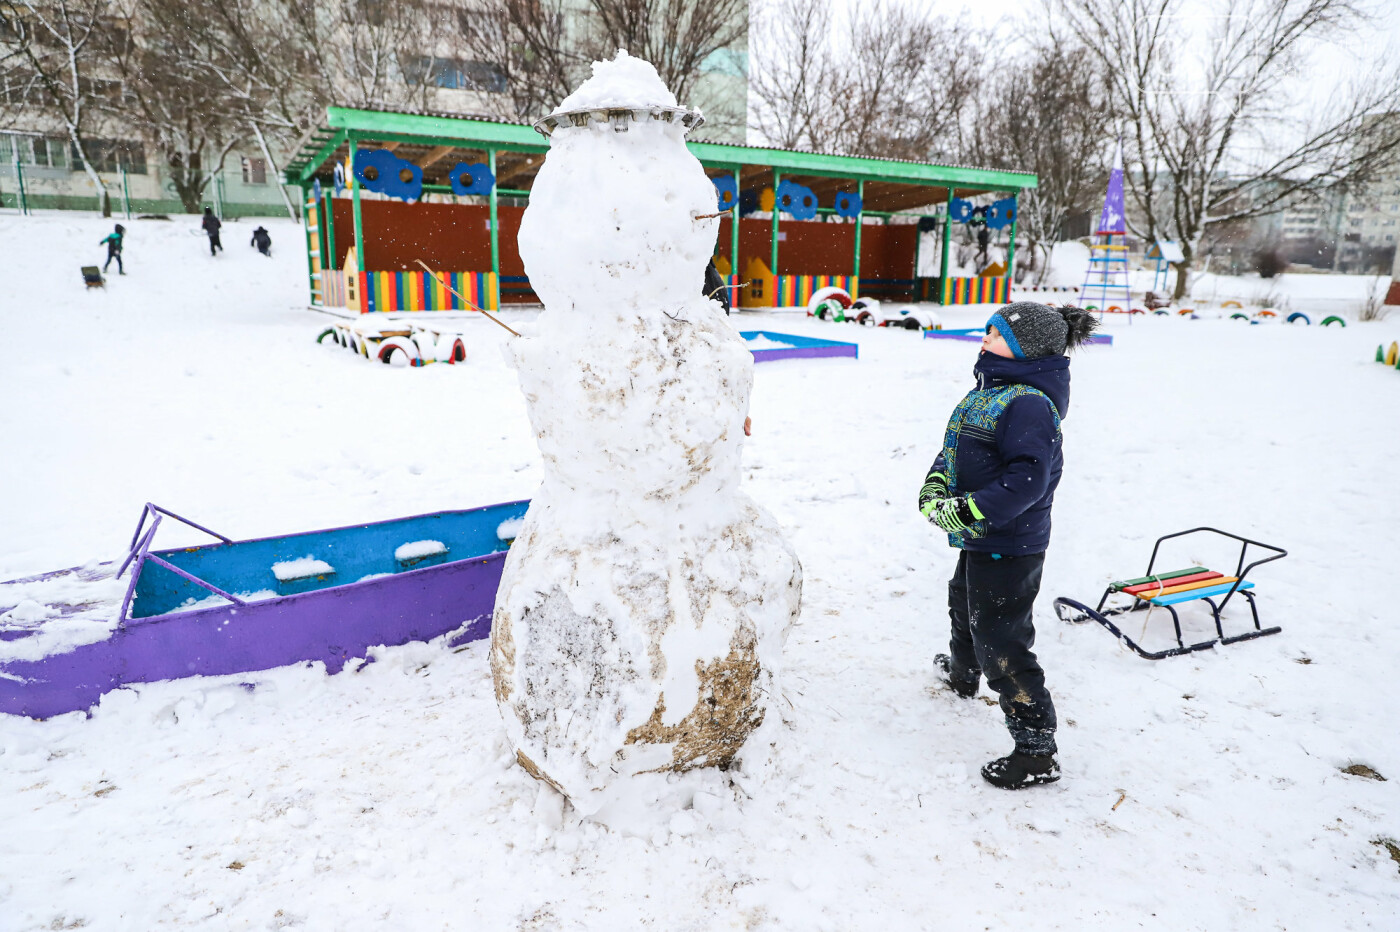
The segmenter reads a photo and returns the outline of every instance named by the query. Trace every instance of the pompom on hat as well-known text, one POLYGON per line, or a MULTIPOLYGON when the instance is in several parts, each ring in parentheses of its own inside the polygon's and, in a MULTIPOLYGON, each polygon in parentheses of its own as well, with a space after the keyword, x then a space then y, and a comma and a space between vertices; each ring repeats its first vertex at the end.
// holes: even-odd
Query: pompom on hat
POLYGON ((1098 322, 1089 311, 1072 307, 1056 308, 1035 302, 1022 301, 1003 306, 987 320, 987 328, 995 326, 1017 359, 1029 359, 1066 354, 1067 350, 1083 344, 1097 327, 1098 322))

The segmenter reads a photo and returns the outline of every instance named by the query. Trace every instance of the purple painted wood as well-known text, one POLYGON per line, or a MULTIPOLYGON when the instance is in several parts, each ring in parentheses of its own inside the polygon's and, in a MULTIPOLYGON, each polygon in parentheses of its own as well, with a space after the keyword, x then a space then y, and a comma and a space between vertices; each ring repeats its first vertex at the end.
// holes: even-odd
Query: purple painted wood
MULTIPOLYGON (((428 640, 461 629, 452 646, 487 637, 506 552, 501 551, 270 599, 123 619, 107 638, 37 660, 0 661, 0 712, 40 718, 93 707, 107 691, 126 685, 201 675, 244 673, 300 662, 321 661, 329 674, 338 673, 350 659, 365 657, 370 647, 428 640)), ((132 573, 139 576, 142 566, 155 565, 154 554, 141 554, 132 573)), ((353 528, 301 535, 309 539, 353 528)), ((209 549, 240 547, 240 543, 210 545, 209 549)), ((77 571, 61 571, 25 581, 52 577, 77 571)), ((26 633, 8 631, 11 640, 26 633)), ((514 503, 523 514, 524 503, 514 503)))
POLYGON ((741 331, 741 335, 747 340, 762 338, 788 345, 781 348, 772 348, 750 349, 756 363, 784 359, 833 357, 845 357, 858 358, 858 345, 854 343, 834 341, 769 331, 741 331))
POLYGON ((108 639, 36 661, 6 662, 0 682, 0 712, 43 718, 94 706, 105 692, 123 685, 202 675, 216 675, 256 671, 304 661, 324 661, 327 673, 338 673, 349 659, 364 657, 369 647, 429 640, 468 625, 455 644, 489 636, 491 617, 505 552, 358 583, 237 606, 232 605, 130 620, 108 639))

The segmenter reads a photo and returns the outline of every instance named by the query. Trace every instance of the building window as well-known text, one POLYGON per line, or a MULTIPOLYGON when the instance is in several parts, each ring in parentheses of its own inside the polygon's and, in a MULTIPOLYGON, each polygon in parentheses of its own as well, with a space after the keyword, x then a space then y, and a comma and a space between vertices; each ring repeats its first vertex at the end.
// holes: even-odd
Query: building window
POLYGON ((466 61, 425 56, 410 56, 404 62, 403 68, 406 82, 410 84, 430 84, 439 88, 471 90, 492 93, 505 93, 508 83, 502 70, 494 63, 470 60, 466 61))
MULTIPOLYGON (((113 173, 125 169, 128 173, 143 174, 147 172, 144 150, 140 143, 124 140, 89 139, 85 143, 88 160, 95 171, 113 173)), ((74 145, 69 153, 72 166, 81 169, 82 159, 74 145)))
POLYGON ((67 144, 65 140, 12 134, 0 134, 0 163, 7 166, 13 164, 17 154, 20 164, 57 168, 67 168, 67 144))
POLYGON ((241 159, 242 165, 242 179, 244 184, 251 185, 266 185, 267 179, 266 160, 261 158, 245 158, 241 159))

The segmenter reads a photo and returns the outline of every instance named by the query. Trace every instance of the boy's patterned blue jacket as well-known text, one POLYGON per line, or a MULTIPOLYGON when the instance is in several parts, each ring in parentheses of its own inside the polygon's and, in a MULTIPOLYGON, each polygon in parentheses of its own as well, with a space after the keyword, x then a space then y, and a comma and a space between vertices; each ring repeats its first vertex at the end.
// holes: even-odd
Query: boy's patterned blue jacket
POLYGON ((970 495, 982 517, 968 532, 949 534, 950 545, 973 551, 1012 555, 1036 554, 1048 549, 1053 498, 1063 467, 1060 421, 1067 413, 1070 390, 1069 357, 1061 355, 1026 359, 1006 358, 982 352, 974 369, 979 384, 956 407, 945 432, 944 446, 929 473, 946 474, 949 496, 970 495))

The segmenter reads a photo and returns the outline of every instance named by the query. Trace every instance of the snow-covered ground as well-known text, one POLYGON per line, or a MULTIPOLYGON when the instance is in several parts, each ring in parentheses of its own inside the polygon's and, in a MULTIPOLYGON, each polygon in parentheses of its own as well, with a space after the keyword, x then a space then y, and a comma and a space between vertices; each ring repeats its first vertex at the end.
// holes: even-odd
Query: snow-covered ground
MULTIPOLYGON (((1400 338, 1400 320, 1343 329, 1169 319, 1108 320, 1116 344, 1077 357, 1062 482, 1038 615, 1039 649, 1061 717, 1062 783, 1017 794, 985 786, 976 768, 1010 746, 991 700, 965 702, 934 686, 930 657, 946 644, 945 582, 956 556, 913 506, 951 408, 968 386, 974 344, 745 312, 741 327, 858 340, 860 360, 796 360, 758 366, 745 471, 748 491, 776 514, 803 561, 807 580, 801 623, 788 643, 780 753, 648 838, 621 836, 579 820, 510 761, 481 641, 455 652, 438 643, 382 650, 376 663, 329 678, 316 665, 224 679, 190 679, 113 692, 94 712, 39 722, 0 716, 0 929, 930 929, 1393 930, 1400 926, 1400 866, 1378 841, 1400 839, 1400 701, 1392 687, 1400 646, 1392 589, 1399 538, 1400 373, 1372 362, 1376 344, 1400 338), (1157 535, 1208 523, 1286 547, 1290 556, 1257 572, 1262 615, 1281 635, 1155 664, 1126 653, 1098 626, 1064 626, 1050 610, 1056 594, 1094 600, 1108 580, 1141 573, 1157 535), (1391 779, 1381 782, 1341 772, 1360 762, 1391 779)), ((498 349, 504 330, 470 321, 467 365, 390 368, 313 341, 326 317, 306 310, 305 261, 292 225, 272 222, 273 260, 246 246, 252 222, 225 226, 226 255, 210 260, 193 218, 129 223, 127 275, 87 294, 77 267, 99 261, 107 224, 84 216, 0 217, 0 250, 9 268, 0 308, 7 350, 0 366, 0 580, 112 557, 122 550, 147 499, 240 539, 528 497, 541 473, 523 402, 498 349)), ((1168 553, 1167 563, 1225 564, 1223 551, 1201 544, 1168 553)), ((945 327, 980 325, 986 308, 946 310, 945 327)), ((198 533, 163 527, 161 545, 202 542, 198 533)), ((1170 625, 1156 613, 1146 639, 1162 647, 1170 625)), ((1189 632, 1205 636, 1204 614, 1186 613, 1189 632)))
MULTIPOLYGON (((1290 270, 1271 279, 1263 279, 1256 273, 1238 276, 1198 273, 1192 275, 1189 299, 1180 303, 1179 307, 1191 307, 1199 312, 1215 312, 1227 301, 1239 302, 1247 312, 1267 307, 1283 313, 1304 312, 1317 325, 1325 315, 1337 315, 1354 320, 1369 296, 1383 297, 1389 283, 1389 276, 1335 275, 1290 270)), ((1057 243, 1039 297, 1061 303, 1076 300, 1089 263, 1090 248, 1077 241, 1057 243)), ((1169 293, 1175 284, 1175 272, 1170 272, 1163 289, 1151 268, 1130 270, 1129 279, 1135 305, 1140 306, 1143 295, 1157 285, 1157 290, 1169 293)))

